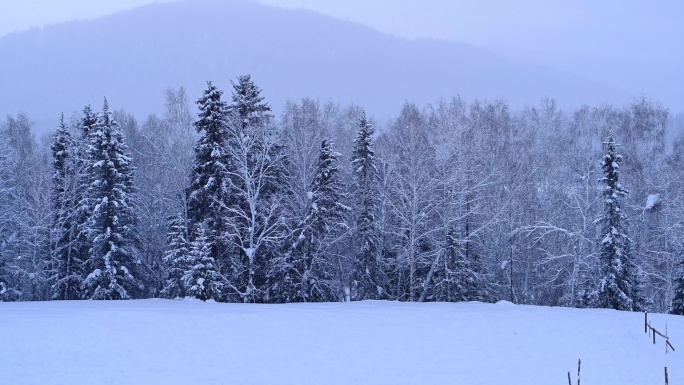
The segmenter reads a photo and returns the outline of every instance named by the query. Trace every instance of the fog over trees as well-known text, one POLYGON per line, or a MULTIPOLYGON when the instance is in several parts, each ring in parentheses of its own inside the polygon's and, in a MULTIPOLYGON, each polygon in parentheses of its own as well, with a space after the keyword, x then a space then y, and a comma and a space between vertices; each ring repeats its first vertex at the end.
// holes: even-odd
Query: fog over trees
POLYGON ((550 98, 515 112, 503 100, 466 102, 459 95, 422 106, 407 102, 387 126, 381 126, 359 106, 305 99, 288 101, 278 117, 251 75, 240 75, 224 91, 210 81, 200 95, 188 95, 183 88, 167 89, 163 116, 151 115, 141 123, 125 110, 111 111, 107 100, 62 120, 48 137, 35 137, 27 114, 7 115, 0 127, 0 299, 7 301, 197 297, 202 300, 260 303, 306 302, 381 299, 408 301, 509 301, 526 304, 682 312, 684 285, 684 184, 684 119, 644 96, 623 107, 605 105, 563 110, 550 98))

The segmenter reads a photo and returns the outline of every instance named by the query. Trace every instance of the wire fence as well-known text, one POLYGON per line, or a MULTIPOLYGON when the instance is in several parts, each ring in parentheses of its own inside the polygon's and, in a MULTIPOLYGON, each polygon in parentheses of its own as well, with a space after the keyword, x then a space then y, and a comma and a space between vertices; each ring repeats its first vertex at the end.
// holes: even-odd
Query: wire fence
MULTIPOLYGON (((668 354, 670 350, 673 352, 676 350, 670 341, 667 331, 667 323, 665 326, 665 331, 664 333, 658 330, 649 323, 648 316, 648 312, 644 312, 644 332, 648 334, 649 338, 653 340, 653 344, 657 344, 657 338, 658 336, 664 339, 665 343, 665 354, 668 354)), ((580 385, 581 359, 579 359, 577 367, 577 385, 580 385)), ((669 381, 668 368, 664 366, 664 375, 665 385, 669 385, 669 381)), ((570 371, 567 372, 568 385, 573 385, 570 371)))
MULTIPOLYGON (((653 344, 656 344, 657 335, 661 337, 665 340, 665 354, 668 354, 669 350, 676 351, 669 339, 667 331, 667 323, 665 326, 665 332, 663 333, 659 331, 650 324, 648 320, 648 312, 644 312, 644 332, 649 334, 649 338, 652 338, 653 344)), ((669 385, 669 381, 668 368, 664 366, 664 375, 665 385, 669 385)))

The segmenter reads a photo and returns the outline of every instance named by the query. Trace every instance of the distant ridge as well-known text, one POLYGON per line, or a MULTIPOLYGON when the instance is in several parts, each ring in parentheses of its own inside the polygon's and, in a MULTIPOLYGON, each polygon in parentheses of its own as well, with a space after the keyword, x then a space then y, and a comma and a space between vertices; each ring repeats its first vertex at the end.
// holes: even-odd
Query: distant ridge
POLYGON ((556 97, 561 106, 570 107, 582 104, 623 103, 630 99, 624 92, 551 69, 513 62, 467 44, 433 40, 410 41, 386 35, 361 25, 302 10, 288 10, 244 0, 195 0, 151 5, 88 21, 75 21, 0 37, 0 114, 11 114, 24 110, 36 121, 55 119, 63 110, 67 115, 88 103, 99 105, 106 95, 114 108, 122 108, 141 117, 162 110, 164 89, 183 85, 194 100, 209 79, 226 90, 237 75, 250 72, 278 113, 286 100, 308 97, 362 105, 373 116, 383 121, 397 114, 405 101, 413 101, 421 105, 459 94, 467 99, 505 98, 513 108, 536 103, 543 97, 556 97))

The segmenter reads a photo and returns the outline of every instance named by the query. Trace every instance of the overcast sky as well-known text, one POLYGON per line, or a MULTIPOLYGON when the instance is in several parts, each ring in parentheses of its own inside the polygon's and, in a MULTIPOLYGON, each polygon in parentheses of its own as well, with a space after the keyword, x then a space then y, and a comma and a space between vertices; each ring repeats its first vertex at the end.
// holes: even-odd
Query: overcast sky
MULTIPOLYGON (((677 0, 386 0, 258 0, 263 3, 285 7, 306 8, 343 19, 351 20, 400 37, 413 38, 427 37, 461 41, 490 49, 513 58, 551 66, 589 78, 620 86, 628 81, 633 85, 632 91, 648 93, 652 78, 660 71, 684 73, 684 51, 680 48, 684 37, 684 2, 677 0)), ((35 26, 78 19, 92 18, 150 3, 174 0, 0 0, 0 36, 35 26)))

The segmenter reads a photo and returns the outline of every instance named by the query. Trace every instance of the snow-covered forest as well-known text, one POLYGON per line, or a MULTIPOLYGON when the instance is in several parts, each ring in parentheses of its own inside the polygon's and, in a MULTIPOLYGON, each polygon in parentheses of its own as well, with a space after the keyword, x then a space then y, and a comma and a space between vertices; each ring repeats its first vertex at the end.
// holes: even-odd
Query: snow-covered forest
POLYGON ((509 301, 525 304, 684 313, 684 120, 648 98, 635 99, 630 106, 587 106, 571 111, 561 110, 552 98, 515 112, 503 101, 469 101, 456 97, 423 107, 407 103, 387 127, 378 125, 357 105, 346 106, 309 99, 288 102, 281 116, 274 116, 258 85, 247 75, 237 77, 226 91, 209 82, 202 95, 187 95, 183 88, 167 90, 165 112, 140 121, 124 110, 111 110, 105 99, 101 106, 84 106, 79 114, 63 117, 51 136, 35 137, 29 115, 8 116, 0 126, 0 299, 7 301, 197 297, 224 302, 277 303, 386 299, 404 301, 509 301))

